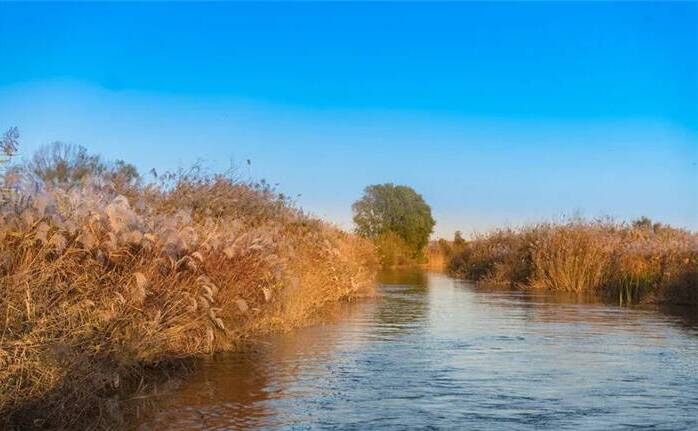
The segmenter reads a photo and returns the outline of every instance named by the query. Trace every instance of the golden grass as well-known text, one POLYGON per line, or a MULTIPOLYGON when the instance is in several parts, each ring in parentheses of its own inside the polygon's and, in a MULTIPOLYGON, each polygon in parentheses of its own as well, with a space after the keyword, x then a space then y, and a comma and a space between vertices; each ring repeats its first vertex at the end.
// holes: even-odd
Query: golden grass
POLYGON ((436 271, 443 271, 447 268, 448 260, 448 251, 443 248, 439 243, 440 242, 432 241, 427 245, 425 252, 426 261, 425 268, 429 270, 436 271))
POLYGON ((125 401, 139 388, 150 370, 183 359, 235 348, 243 340, 309 323, 326 304, 369 294, 373 283, 373 247, 365 241, 303 214, 263 185, 242 184, 222 176, 206 177, 179 175, 164 186, 115 190, 113 185, 96 182, 76 189, 44 188, 37 192, 16 194, 10 202, 3 202, 0 220, 0 428, 110 428, 122 422, 125 401))
POLYGON ((420 264, 421 256, 414 257, 414 252, 400 236, 393 232, 388 232, 381 235, 374 240, 377 255, 380 263, 383 268, 392 268, 414 266, 420 264))
POLYGON ((595 293, 616 299, 623 303, 642 302, 661 302, 679 304, 698 304, 698 235, 688 231, 651 223, 620 224, 606 221, 592 222, 576 220, 563 224, 543 224, 516 229, 498 230, 478 237, 450 257, 448 268, 452 274, 470 279, 492 283, 501 283, 516 287, 537 288, 582 293, 595 293))

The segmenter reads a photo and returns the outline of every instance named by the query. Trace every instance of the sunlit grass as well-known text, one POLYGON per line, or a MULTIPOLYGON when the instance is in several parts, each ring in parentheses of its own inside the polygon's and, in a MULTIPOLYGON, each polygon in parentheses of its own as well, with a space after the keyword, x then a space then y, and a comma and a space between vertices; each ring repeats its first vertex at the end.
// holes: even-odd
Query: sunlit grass
POLYGON ((475 280, 528 288, 536 288, 581 293, 594 293, 617 299, 622 304, 642 302, 660 302, 690 304, 698 304, 698 234, 642 220, 633 224, 614 223, 608 221, 588 222, 581 219, 562 224, 543 224, 516 229, 499 230, 478 236, 449 257, 449 269, 453 274, 475 280))
POLYGON ((51 187, 27 188, 3 202, 0 214, 0 326, 0 424, 22 428, 41 424, 56 427, 106 426, 122 421, 122 400, 131 397, 150 368, 176 360, 232 349, 248 338, 309 323, 324 305, 370 293, 373 276, 373 248, 365 241, 303 214, 263 184, 244 184, 223 176, 171 175, 160 186, 134 187, 94 180, 74 188, 51 187))

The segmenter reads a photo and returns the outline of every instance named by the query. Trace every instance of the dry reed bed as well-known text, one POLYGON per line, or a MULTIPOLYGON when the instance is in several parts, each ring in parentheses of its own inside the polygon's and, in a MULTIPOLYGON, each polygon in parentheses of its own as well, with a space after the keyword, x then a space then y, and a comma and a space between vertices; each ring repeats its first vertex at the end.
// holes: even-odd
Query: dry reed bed
POLYGON ((328 303, 351 299, 370 293, 373 277, 373 249, 368 243, 296 211, 266 187, 238 183, 223 177, 203 178, 181 177, 170 187, 129 188, 115 192, 113 185, 97 184, 71 189, 54 188, 19 194, 2 206, 0 225, 0 428, 111 428, 122 424, 124 400, 142 388, 148 370, 178 360, 230 349, 245 339, 306 324, 328 303))
POLYGON ((645 302, 659 302, 677 304, 698 304, 698 235, 688 231, 651 223, 647 220, 629 224, 601 221, 593 222, 577 220, 562 224, 543 224, 516 229, 497 230, 477 237, 453 253, 449 260, 448 269, 452 274, 473 280, 524 288, 537 288, 571 292, 599 294, 622 303, 645 302))

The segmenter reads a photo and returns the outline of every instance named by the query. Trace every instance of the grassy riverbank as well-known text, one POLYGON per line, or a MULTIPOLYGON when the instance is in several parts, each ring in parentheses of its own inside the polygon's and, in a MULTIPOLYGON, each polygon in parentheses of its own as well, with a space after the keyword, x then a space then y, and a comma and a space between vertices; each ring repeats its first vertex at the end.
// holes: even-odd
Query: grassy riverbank
POLYGON ((478 281, 524 288, 536 288, 583 293, 594 293, 622 303, 651 302, 677 304, 698 304, 698 234, 642 219, 630 224, 607 222, 592 222, 577 220, 562 224, 542 224, 515 229, 504 229, 477 236, 474 240, 457 245, 444 244, 448 257, 447 271, 453 275, 478 281))
POLYGON ((96 180, 78 187, 42 187, 37 191, 15 193, 10 201, 3 202, 0 218, 0 334, 0 425, 3 429, 108 427, 121 423, 125 401, 144 388, 148 374, 180 360, 232 349, 247 339, 308 324, 326 304, 350 300, 372 292, 374 259, 373 248, 368 242, 306 215, 263 184, 240 183, 225 176, 179 175, 173 175, 159 186, 136 186, 96 180))

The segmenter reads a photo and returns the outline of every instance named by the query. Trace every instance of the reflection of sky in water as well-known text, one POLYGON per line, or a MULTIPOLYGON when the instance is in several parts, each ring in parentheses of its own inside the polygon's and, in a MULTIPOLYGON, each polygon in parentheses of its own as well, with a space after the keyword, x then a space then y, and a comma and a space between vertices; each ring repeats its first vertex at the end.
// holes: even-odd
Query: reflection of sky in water
POLYGON ((698 407, 698 331, 678 315, 590 303, 548 294, 483 289, 436 274, 383 273, 380 298, 346 308, 327 324, 268 339, 250 353, 225 355, 207 364, 164 402, 162 411, 140 429, 297 429, 336 428, 351 429, 421 427, 483 429, 619 429, 650 425, 657 429, 694 429, 698 424, 695 412, 698 407))

